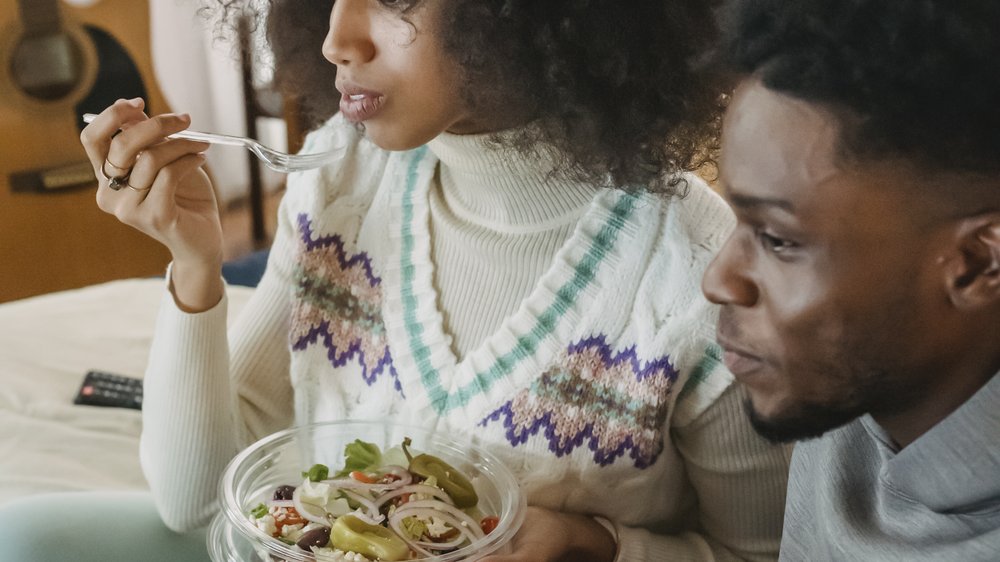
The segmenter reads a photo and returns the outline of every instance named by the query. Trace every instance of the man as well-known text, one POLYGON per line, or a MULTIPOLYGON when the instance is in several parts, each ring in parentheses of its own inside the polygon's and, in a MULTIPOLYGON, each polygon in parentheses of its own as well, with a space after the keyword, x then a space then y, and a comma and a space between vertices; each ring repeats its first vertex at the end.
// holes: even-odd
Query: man
POLYGON ((1000 560, 1000 276, 1000 1, 932 0, 897 2, 870 0, 731 0, 722 13, 722 59, 743 77, 724 122, 719 181, 738 218, 738 226, 705 275, 703 290, 722 307, 718 333, 726 364, 746 387, 750 417, 759 432, 775 441, 803 440, 793 452, 781 555, 782 560, 1000 560))

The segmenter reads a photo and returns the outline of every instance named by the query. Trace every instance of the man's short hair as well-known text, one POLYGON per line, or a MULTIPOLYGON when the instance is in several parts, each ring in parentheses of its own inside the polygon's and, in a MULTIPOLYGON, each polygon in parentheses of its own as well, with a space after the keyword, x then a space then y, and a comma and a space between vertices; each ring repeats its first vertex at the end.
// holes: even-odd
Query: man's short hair
POLYGON ((725 66, 741 74, 757 74, 767 88, 842 112, 841 152, 859 159, 902 157, 930 171, 995 175, 1000 172, 1000 0, 738 0, 725 3, 720 14, 722 36, 717 56, 725 66))

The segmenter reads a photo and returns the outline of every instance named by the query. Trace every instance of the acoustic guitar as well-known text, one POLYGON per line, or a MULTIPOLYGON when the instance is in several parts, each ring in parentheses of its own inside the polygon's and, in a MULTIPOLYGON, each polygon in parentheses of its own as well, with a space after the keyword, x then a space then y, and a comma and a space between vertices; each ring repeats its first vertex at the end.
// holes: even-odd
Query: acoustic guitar
POLYGON ((97 209, 95 201, 96 178, 78 138, 84 125, 80 117, 85 112, 98 113, 119 98, 143 97, 151 114, 168 111, 153 76, 150 52, 149 8, 146 0, 101 0, 86 7, 72 6, 58 0, 0 0, 0 302, 120 278, 161 274, 169 258, 168 252, 159 244, 97 209))

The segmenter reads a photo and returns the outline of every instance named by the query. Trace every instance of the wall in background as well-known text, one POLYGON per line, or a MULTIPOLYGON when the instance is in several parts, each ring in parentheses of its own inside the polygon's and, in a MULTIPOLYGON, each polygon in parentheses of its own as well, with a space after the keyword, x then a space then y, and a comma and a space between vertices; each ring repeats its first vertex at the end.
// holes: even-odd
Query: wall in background
MULTIPOLYGON (((197 13, 202 3, 198 0, 150 0, 150 7, 152 56, 154 69, 167 102, 174 111, 191 113, 192 129, 239 135, 246 134, 239 57, 234 41, 215 37, 214 23, 197 13)), ((220 197, 224 203, 245 196, 249 179, 248 170, 248 153, 237 147, 212 147, 207 154, 220 197)), ((257 124, 260 140, 267 145, 280 150, 287 145, 283 122, 279 119, 261 118, 257 124)), ((264 184, 273 190, 280 186, 283 177, 264 169, 264 184)), ((262 68, 258 72, 267 75, 267 68, 262 68)))

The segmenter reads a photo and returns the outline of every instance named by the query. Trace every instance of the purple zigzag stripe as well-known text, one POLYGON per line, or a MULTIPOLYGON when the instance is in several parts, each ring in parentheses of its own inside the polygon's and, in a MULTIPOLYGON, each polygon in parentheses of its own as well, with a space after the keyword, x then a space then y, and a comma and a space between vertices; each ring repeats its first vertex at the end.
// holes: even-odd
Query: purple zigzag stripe
MULTIPOLYGON (((588 447, 594 454, 595 461, 601 466, 608 466, 616 459, 624 456, 626 451, 631 450, 629 455, 637 468, 643 469, 654 463, 659 455, 659 451, 648 459, 640 457, 640 449, 636 444, 632 436, 627 436, 618 447, 609 451, 599 448, 599 440, 594 434, 594 424, 589 422, 572 438, 561 444, 561 440, 556 434, 556 423, 552 421, 553 412, 547 412, 535 420, 529 428, 518 430, 514 421, 513 400, 508 402, 484 418, 478 425, 484 427, 490 422, 499 421, 502 417, 508 441, 514 446, 526 443, 528 438, 537 434, 544 427, 544 435, 549 443, 549 450, 559 457, 569 454, 575 449, 584 445, 585 441, 589 441, 588 447)), ((641 382, 662 372, 664 377, 673 382, 677 379, 678 373, 671 363, 668 355, 646 363, 639 360, 635 345, 617 353, 613 353, 612 347, 608 345, 605 336, 601 335, 585 339, 567 348, 567 357, 593 349, 598 350, 600 360, 606 368, 612 368, 622 364, 628 364, 635 376, 637 381, 641 382)))
POLYGON ((370 260, 364 252, 356 254, 348 258, 342 239, 337 234, 315 237, 308 216, 302 212, 297 218, 302 241, 308 251, 333 246, 336 250, 337 258, 341 268, 346 270, 351 268, 360 263, 372 288, 380 284, 381 278, 374 274, 370 260))
POLYGON ((596 349, 605 367, 611 368, 624 363, 628 363, 637 380, 642 381, 658 372, 663 371, 665 377, 673 383, 679 375, 675 368, 671 365, 669 356, 665 356, 642 365, 636 354, 636 346, 632 346, 612 356, 612 348, 606 341, 605 336, 600 335, 585 339, 576 344, 570 345, 567 349, 567 355, 573 355, 583 352, 588 349, 596 349))
POLYGON ((648 459, 639 457, 639 449, 635 444, 631 436, 627 437, 618 448, 610 451, 600 449, 598 440, 593 433, 593 424, 589 423, 572 439, 567 441, 564 446, 559 445, 560 440, 555 433, 556 424, 551 421, 552 412, 545 414, 536 420, 531 427, 519 432, 515 430, 513 422, 514 413, 511 407, 512 402, 508 402, 481 421, 478 425, 485 427, 489 421, 498 421, 501 416, 505 416, 504 425, 507 429, 506 436, 513 446, 524 444, 530 436, 536 435, 544 427, 544 436, 549 440, 549 448, 558 458, 572 453, 576 448, 583 446, 585 441, 589 439, 588 448, 593 452, 595 461, 601 466, 608 466, 631 449, 629 456, 633 459, 635 466, 640 469, 644 469, 652 465, 658 457, 659 452, 648 459))
POLYGON ((388 373, 393 380, 395 389, 405 398, 398 375, 392 363, 390 351, 386 348, 384 354, 373 367, 369 368, 367 358, 361 347, 361 342, 360 338, 354 340, 348 348, 342 353, 338 354, 338 347, 332 342, 333 337, 329 330, 329 321, 324 321, 318 326, 310 329, 308 333, 293 344, 293 350, 301 351, 311 344, 315 344, 321 333, 323 338, 323 344, 328 350, 328 358, 334 367, 344 367, 352 358, 357 357, 358 362, 362 369, 362 377, 368 386, 373 386, 378 376, 388 368, 388 373))

